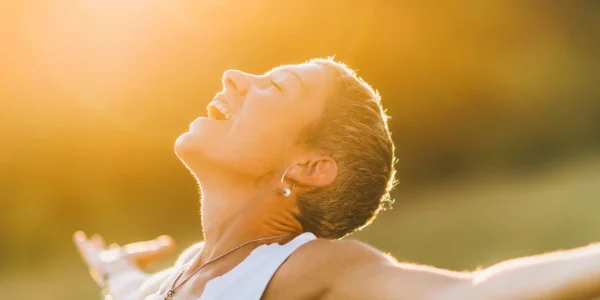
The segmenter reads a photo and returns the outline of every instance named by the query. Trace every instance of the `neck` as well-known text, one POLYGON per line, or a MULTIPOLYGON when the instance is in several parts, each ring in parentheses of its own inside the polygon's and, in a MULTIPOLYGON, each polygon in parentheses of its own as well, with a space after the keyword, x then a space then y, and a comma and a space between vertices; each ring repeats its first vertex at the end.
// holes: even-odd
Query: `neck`
MULTIPOLYGON (((202 262, 222 254, 244 243, 255 239, 288 234, 292 236, 302 233, 302 227, 297 218, 298 214, 294 198, 281 196, 278 192, 279 184, 277 178, 266 178, 258 181, 229 175, 225 176, 216 176, 212 173, 210 179, 204 178, 199 179, 202 195, 201 207, 202 223, 204 234, 204 245, 199 258, 202 262)), ((290 237, 286 236, 278 239, 266 240, 260 243, 274 243, 290 237)))

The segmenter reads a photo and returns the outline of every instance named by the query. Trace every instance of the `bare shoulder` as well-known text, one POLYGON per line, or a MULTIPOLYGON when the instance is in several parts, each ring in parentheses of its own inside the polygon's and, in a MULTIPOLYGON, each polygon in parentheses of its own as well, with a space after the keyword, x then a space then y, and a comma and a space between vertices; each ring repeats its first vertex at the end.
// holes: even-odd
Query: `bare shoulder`
POLYGON ((315 298, 320 299, 342 299, 347 300, 364 299, 439 299, 439 295, 449 287, 462 282, 465 277, 458 273, 427 266, 397 262, 395 258, 367 244, 354 240, 331 241, 323 240, 316 240, 299 249, 290 258, 290 263, 298 269, 307 268, 307 272, 318 278, 322 284, 320 292, 315 298))
POLYGON ((346 263, 351 262, 372 262, 376 261, 383 262, 388 262, 393 259, 389 256, 381 251, 365 243, 353 239, 343 240, 331 240, 319 239, 312 243, 307 244, 305 250, 305 255, 309 255, 315 257, 320 256, 327 257, 327 260, 333 262, 342 262, 346 263))
POLYGON ((342 274, 354 266, 369 262, 391 264, 393 260, 382 252, 364 243, 354 240, 333 240, 317 239, 300 246, 279 269, 274 276, 268 286, 263 299, 314 299, 322 297, 342 274))
POLYGON ((295 251, 290 257, 287 263, 296 268, 300 268, 307 269, 311 271, 319 271, 319 273, 327 275, 334 275, 335 272, 341 271, 350 265, 364 263, 372 262, 391 263, 395 261, 391 257, 371 246, 356 240, 335 240, 317 239, 304 245, 295 251))

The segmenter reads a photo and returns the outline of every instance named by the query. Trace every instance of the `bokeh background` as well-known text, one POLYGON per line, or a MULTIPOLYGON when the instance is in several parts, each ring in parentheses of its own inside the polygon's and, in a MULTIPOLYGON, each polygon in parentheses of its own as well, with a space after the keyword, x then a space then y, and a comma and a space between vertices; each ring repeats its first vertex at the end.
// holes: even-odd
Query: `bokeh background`
MULTIPOLYGON (((97 291, 72 245, 71 234, 76 230, 101 233, 110 241, 125 243, 171 233, 181 248, 201 239, 197 186, 173 153, 173 143, 195 117, 205 114, 205 105, 221 87, 221 72, 231 68, 261 73, 281 64, 296 63, 312 58, 331 55, 357 69, 362 77, 379 90, 392 119, 390 124, 397 147, 399 184, 394 192, 394 209, 385 211, 372 225, 354 236, 404 260, 458 270, 473 269, 509 258, 583 245, 600 239, 600 1, 547 1, 497 0, 475 1, 419 1, 129 0, 24 0, 0 2, 0 299, 95 299, 97 291)), ((175 254, 162 263, 172 262, 175 254)))

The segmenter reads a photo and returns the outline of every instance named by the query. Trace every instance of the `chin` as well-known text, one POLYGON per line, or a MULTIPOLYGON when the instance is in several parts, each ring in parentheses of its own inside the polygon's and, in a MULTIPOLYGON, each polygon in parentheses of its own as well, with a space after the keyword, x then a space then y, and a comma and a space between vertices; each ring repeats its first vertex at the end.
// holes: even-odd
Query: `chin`
POLYGON ((175 153, 182 159, 186 158, 199 157, 203 156, 203 153, 207 151, 206 147, 209 147, 217 142, 219 136, 218 133, 222 131, 213 124, 215 122, 210 122, 211 120, 205 117, 201 117, 194 120, 190 125, 189 131, 184 133, 178 137, 175 143, 175 153))
POLYGON ((204 155, 206 143, 202 143, 201 137, 191 132, 186 132, 177 138, 174 147, 175 154, 185 163, 197 160, 204 155))
POLYGON ((219 148, 223 142, 213 136, 207 136, 197 132, 187 132, 178 137, 175 143, 174 148, 175 153, 188 169, 194 171, 198 171, 200 169, 219 167, 220 168, 223 163, 223 157, 224 150, 219 148))

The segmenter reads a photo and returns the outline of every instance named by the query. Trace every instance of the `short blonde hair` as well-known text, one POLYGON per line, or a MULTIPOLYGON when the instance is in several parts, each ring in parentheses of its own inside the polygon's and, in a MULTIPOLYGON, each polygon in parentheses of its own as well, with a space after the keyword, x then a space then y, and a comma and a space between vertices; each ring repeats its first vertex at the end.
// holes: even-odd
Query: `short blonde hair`
POLYGON ((323 151, 332 157, 338 165, 338 174, 333 183, 329 186, 308 191, 299 195, 300 220, 305 230, 313 233, 321 238, 338 239, 361 229, 371 223, 386 202, 391 203, 390 192, 395 183, 394 154, 394 147, 388 125, 388 118, 382 106, 379 93, 375 90, 346 65, 331 58, 314 58, 307 63, 323 66, 329 74, 332 90, 322 117, 315 123, 308 126, 300 136, 298 141, 309 147, 323 151))

